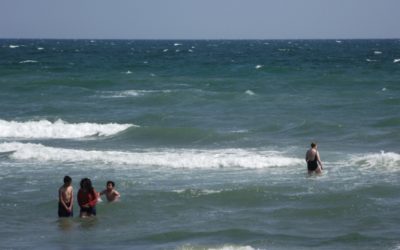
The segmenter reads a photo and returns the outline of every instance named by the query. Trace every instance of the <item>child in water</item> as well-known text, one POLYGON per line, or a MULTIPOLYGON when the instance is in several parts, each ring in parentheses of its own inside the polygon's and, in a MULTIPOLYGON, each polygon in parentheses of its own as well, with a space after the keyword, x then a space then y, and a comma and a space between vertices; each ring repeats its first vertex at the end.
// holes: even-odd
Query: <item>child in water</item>
POLYGON ((83 178, 80 183, 80 187, 81 187, 78 192, 78 198, 77 196, 79 207, 80 205, 80 217, 96 216, 96 205, 98 197, 97 193, 93 187, 90 179, 86 178, 83 178))
POLYGON ((58 191, 59 193, 58 214, 59 217, 73 217, 73 195, 72 178, 69 176, 65 176, 63 182, 64 180, 64 184, 60 187, 58 191))
POLYGON ((119 192, 115 190, 115 183, 112 181, 107 181, 106 188, 106 189, 101 192, 100 191, 100 195, 104 195, 105 194, 108 201, 111 202, 116 201, 118 200, 120 196, 119 192))

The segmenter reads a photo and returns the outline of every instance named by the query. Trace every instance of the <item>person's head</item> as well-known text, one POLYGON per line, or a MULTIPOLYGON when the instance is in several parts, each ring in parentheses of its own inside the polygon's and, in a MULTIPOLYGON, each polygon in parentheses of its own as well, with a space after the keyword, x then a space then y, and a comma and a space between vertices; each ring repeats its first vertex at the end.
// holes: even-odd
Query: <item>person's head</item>
POLYGON ((64 180, 64 184, 68 186, 69 185, 72 183, 72 178, 69 176, 65 176, 63 182, 64 180))
POLYGON ((311 148, 317 148, 317 143, 313 142, 311 144, 311 148))
POLYGON ((112 190, 115 186, 115 183, 112 181, 107 181, 107 182, 106 186, 108 190, 112 190))
POLYGON ((80 187, 85 190, 91 192, 93 191, 93 187, 90 179, 88 178, 83 178, 80 183, 80 187))

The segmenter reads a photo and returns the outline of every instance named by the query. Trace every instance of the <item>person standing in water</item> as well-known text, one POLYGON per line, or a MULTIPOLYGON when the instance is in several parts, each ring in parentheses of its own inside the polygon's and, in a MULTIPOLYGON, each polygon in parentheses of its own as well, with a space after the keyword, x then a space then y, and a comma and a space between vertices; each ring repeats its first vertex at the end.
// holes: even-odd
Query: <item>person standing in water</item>
POLYGON ((323 167, 323 165, 320 159, 319 153, 317 149, 318 147, 316 143, 312 142, 311 144, 311 148, 306 152, 306 156, 305 159, 307 163, 307 165, 308 173, 311 174, 314 172, 318 174, 322 173, 323 167))
POLYGON ((77 195, 78 201, 80 208, 80 217, 83 217, 96 216, 96 205, 98 197, 97 193, 93 187, 92 184, 91 180, 87 178, 83 178, 80 183, 80 188, 77 195))
POLYGON ((61 217, 73 217, 73 195, 72 178, 69 176, 65 176, 63 182, 64 180, 64 184, 60 187, 58 191, 59 193, 58 216, 61 217))
POLYGON ((101 194, 98 195, 106 195, 107 200, 110 202, 117 201, 119 199, 120 195, 120 194, 115 188, 115 183, 112 181, 107 181, 106 185, 106 189, 99 193, 101 194))

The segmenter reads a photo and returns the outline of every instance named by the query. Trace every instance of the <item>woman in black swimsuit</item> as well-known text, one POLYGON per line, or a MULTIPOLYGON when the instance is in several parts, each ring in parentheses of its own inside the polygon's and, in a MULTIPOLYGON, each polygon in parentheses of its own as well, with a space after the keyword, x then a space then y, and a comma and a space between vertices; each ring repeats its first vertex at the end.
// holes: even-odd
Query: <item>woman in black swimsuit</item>
POLYGON ((317 144, 313 142, 312 144, 311 142, 311 148, 308 150, 306 154, 306 158, 308 173, 311 174, 312 172, 321 173, 323 168, 322 163, 320 160, 319 154, 317 150, 317 144))

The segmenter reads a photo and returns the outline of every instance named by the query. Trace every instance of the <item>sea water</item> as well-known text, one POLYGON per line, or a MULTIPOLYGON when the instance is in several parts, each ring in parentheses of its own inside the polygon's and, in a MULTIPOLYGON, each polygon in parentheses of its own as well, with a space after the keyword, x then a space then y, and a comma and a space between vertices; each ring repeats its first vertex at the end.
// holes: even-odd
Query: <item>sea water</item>
POLYGON ((79 40, 0 40, 0 249, 205 249, 400 249, 400 40, 275 40, 211 41, 79 40), (75 196, 82 178, 87 177, 91 179, 97 192, 103 190, 108 180, 113 180, 121 196, 120 202, 110 203, 103 201, 97 204, 97 218, 81 219, 75 197, 74 218, 61 220, 57 216, 58 190, 65 175, 72 176, 75 196), (312 141, 317 141, 325 170, 321 176, 307 175, 304 155, 312 141))

